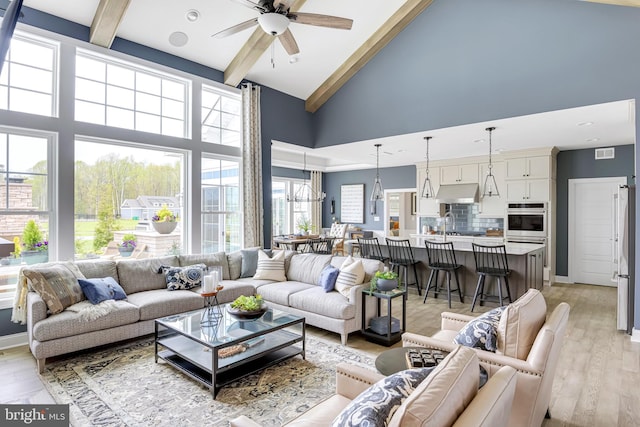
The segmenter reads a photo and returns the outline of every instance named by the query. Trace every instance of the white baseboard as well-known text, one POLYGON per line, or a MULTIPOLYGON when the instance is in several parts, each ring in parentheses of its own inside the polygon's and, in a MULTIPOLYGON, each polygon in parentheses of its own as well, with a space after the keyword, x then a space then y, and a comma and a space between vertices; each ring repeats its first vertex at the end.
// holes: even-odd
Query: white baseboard
POLYGON ((12 334, 13 335, 0 336, 0 350, 7 349, 24 345, 28 345, 28 340, 27 331, 22 333, 12 334))
POLYGON ((569 280, 568 276, 560 276, 556 275, 555 278, 555 282, 558 283, 574 283, 569 280))
POLYGON ((640 343, 640 330, 639 330, 635 328, 632 329, 631 342, 640 343))

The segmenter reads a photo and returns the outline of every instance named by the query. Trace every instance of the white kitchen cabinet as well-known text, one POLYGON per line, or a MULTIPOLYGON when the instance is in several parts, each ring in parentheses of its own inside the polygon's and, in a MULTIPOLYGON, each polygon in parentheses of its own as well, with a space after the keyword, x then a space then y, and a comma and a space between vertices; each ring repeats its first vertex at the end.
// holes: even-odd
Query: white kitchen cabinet
POLYGON ((440 185, 450 184, 478 183, 478 164, 462 164, 460 165, 440 166, 440 185))
POLYGON ((506 189, 507 201, 539 201, 548 202, 550 199, 550 185, 551 181, 547 179, 532 179, 524 180, 512 180, 506 182, 506 189))
POLYGON ((532 157, 527 157, 508 159, 506 162, 506 179, 547 179, 551 178, 551 160, 549 156, 530 156, 532 157))
POLYGON ((417 186, 416 184, 417 192, 417 200, 418 214, 424 216, 440 216, 439 205, 436 201, 435 196, 439 188, 439 181, 440 167, 430 167, 429 174, 430 179, 434 193, 432 198, 426 199, 421 197, 425 178, 426 176, 426 168, 422 165, 417 165, 417 186))
POLYGON ((505 162, 492 162, 492 170, 500 196, 482 197, 484 190, 484 185, 486 177, 488 173, 488 163, 483 163, 479 164, 479 183, 480 201, 478 205, 479 215, 483 217, 491 217, 500 218, 504 217, 505 211, 505 203, 507 199, 505 195, 507 190, 504 177, 505 177, 505 162))

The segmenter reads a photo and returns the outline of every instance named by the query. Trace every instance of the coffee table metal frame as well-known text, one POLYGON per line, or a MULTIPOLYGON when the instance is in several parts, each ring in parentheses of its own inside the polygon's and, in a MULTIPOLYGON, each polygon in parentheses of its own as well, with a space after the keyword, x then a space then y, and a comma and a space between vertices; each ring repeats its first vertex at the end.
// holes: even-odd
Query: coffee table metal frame
POLYGON ((202 316, 207 314, 203 309, 162 318, 155 320, 155 362, 161 359, 186 375, 209 388, 214 399, 222 387, 238 379, 256 372, 299 354, 305 359, 305 318, 270 308, 262 318, 252 321, 235 321, 222 305, 221 316, 214 325, 201 324, 202 316), (219 355, 220 350, 237 345, 245 345, 246 351, 223 358, 219 355))

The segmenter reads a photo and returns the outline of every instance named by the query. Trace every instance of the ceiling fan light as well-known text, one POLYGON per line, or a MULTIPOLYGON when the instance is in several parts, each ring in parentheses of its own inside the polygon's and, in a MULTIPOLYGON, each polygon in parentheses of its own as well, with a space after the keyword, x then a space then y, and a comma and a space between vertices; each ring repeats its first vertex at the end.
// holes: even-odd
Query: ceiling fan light
POLYGON ((263 13, 258 18, 258 22, 264 31, 269 34, 274 35, 281 35, 287 28, 289 24, 289 19, 284 15, 277 13, 263 13))

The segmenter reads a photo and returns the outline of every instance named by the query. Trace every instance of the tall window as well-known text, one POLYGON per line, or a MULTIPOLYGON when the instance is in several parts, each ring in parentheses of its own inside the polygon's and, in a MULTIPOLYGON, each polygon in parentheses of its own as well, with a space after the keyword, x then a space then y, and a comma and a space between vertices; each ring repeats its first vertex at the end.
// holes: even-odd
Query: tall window
POLYGON ((10 49, 0 77, 0 109, 49 116, 57 116, 57 78, 58 44, 35 37, 17 32, 13 36, 10 49))
POLYGON ((242 244, 240 181, 240 164, 238 160, 218 158, 209 156, 202 158, 202 253, 208 253, 222 251, 230 252, 241 248, 242 244))
POLYGON ((310 222, 311 214, 311 208, 310 203, 296 203, 287 201, 287 197, 292 199, 298 190, 304 191, 309 187, 304 187, 304 180, 274 178, 272 182, 272 218, 273 235, 291 234, 299 232, 302 224, 310 222))
POLYGON ((76 58, 76 89, 75 116, 76 120, 109 126, 118 127, 171 136, 182 137, 189 137, 188 116, 189 94, 190 84, 185 80, 121 61, 106 58, 86 51, 78 50, 76 58))
POLYGON ((134 235, 138 250, 136 254, 143 253, 147 256, 160 256, 182 252, 184 241, 182 230, 186 229, 182 203, 183 197, 184 153, 162 149, 119 142, 97 142, 89 140, 75 140, 75 240, 77 256, 82 258, 105 254, 107 250, 121 244, 130 235, 134 235), (161 209, 167 207, 178 219, 178 226, 172 233, 165 235, 154 232, 152 218, 161 209))
POLYGON ((47 261, 49 257, 50 205, 51 194, 53 190, 49 184, 49 177, 52 173, 49 157, 54 139, 53 135, 33 132, 22 132, 0 128, 0 298, 13 293, 21 264, 29 264, 47 261))
POLYGON ((237 96, 231 96, 222 91, 209 86, 203 86, 202 93, 202 141, 207 142, 238 147, 240 146, 241 112, 241 99, 237 96))

